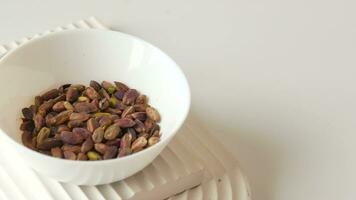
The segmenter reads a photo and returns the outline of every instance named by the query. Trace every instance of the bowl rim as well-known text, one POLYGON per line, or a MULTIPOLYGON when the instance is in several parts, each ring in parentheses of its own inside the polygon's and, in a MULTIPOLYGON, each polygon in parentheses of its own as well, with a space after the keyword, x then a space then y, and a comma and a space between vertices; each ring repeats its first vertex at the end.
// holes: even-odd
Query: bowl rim
POLYGON ((190 110, 191 102, 191 92, 190 88, 189 83, 183 71, 175 61, 168 55, 163 51, 154 45, 136 36, 118 31, 99 29, 72 29, 70 30, 65 30, 57 32, 53 32, 49 34, 34 38, 23 44, 14 49, 8 51, 4 56, 0 57, 0 68, 8 58, 12 56, 22 49, 35 43, 47 40, 51 38, 54 38, 59 35, 82 34, 86 34, 91 32, 97 34, 115 34, 126 39, 130 39, 138 41, 143 43, 151 48, 156 51, 165 56, 174 64, 169 67, 177 68, 179 75, 183 80, 184 86, 186 90, 187 106, 183 112, 182 119, 173 129, 170 135, 160 140, 160 142, 156 145, 154 145, 141 151, 123 157, 105 160, 88 161, 86 160, 71 160, 60 158, 53 157, 45 154, 40 153, 31 149, 16 141, 12 138, 0 127, 0 133, 5 136, 8 140, 16 146, 23 149, 28 152, 34 156, 38 156, 53 162, 60 161, 70 164, 90 165, 107 164, 118 162, 121 160, 126 160, 133 159, 148 151, 160 147, 159 143, 162 143, 165 141, 169 142, 172 137, 174 137, 177 132, 182 126, 186 120, 190 110))

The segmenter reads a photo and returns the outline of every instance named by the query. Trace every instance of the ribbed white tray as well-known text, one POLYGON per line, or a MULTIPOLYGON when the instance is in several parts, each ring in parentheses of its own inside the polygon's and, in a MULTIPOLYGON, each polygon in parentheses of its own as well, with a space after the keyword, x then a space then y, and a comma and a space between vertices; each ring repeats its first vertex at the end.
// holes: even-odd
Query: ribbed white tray
MULTIPOLYGON (((34 199, 54 199, 63 200, 78 199, 82 200, 89 199, 136 200, 143 199, 148 200, 152 199, 157 200, 167 198, 171 200, 183 200, 187 199, 196 200, 213 200, 217 199, 222 200, 250 200, 250 194, 249 187, 234 158, 224 150, 222 146, 211 136, 197 126, 193 119, 189 118, 177 135, 164 151, 147 167, 140 172, 124 180, 109 184, 98 186, 77 186, 72 184, 62 183, 41 175, 26 166, 23 160, 6 144, 0 143, 0 200, 7 199, 11 200, 34 199)), ((83 29, 87 28, 102 29, 108 29, 104 26, 93 17, 86 20, 82 20, 68 25, 59 27, 34 36, 29 38, 23 38, 0 47, 0 57, 9 51, 34 38, 53 32, 76 28, 83 29)))

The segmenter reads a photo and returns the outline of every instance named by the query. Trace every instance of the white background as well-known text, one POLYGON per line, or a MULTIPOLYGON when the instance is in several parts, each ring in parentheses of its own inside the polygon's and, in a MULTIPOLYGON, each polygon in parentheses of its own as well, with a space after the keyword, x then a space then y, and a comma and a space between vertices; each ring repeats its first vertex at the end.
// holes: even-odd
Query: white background
POLYGON ((175 0, 123 0, 89 1, 83 0, 39 1, 0 0, 0 44, 90 16, 95 16, 105 24, 115 29, 138 36, 156 45, 168 53, 182 66, 191 84, 193 96, 192 116, 200 120, 207 130, 216 135, 236 157, 250 180, 254 199, 263 200, 297 200, 304 199, 323 200, 328 199, 347 200, 356 199, 356 78, 356 1, 302 0, 219 0, 175 0))

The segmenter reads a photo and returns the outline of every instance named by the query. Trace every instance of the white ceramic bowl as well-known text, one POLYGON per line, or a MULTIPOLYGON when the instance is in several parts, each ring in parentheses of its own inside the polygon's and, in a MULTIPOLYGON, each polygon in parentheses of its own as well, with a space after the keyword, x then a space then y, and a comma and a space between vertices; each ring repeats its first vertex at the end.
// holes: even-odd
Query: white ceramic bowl
MULTIPOLYGON (((190 105, 190 91, 186 78, 175 62, 159 49, 138 38, 118 32, 99 30, 72 30, 52 34, 33 40, 9 53, 0 60, 0 89, 2 93, 0 97, 0 138, 11 145, 25 160, 36 171, 60 181, 83 185, 93 185, 109 183, 123 179, 139 171, 149 164, 163 149, 169 142, 183 123, 188 113, 190 105), (55 158, 38 153, 23 146, 21 140, 21 133, 19 129, 21 113, 21 108, 32 104, 34 96, 48 89, 67 83, 80 83, 88 85, 90 80, 96 80, 121 81, 149 96, 149 103, 158 109, 162 117, 161 126, 162 139, 159 143, 145 150, 123 158, 100 161, 73 161, 55 158)), ((14 153, 10 149, 9 154, 14 153)))

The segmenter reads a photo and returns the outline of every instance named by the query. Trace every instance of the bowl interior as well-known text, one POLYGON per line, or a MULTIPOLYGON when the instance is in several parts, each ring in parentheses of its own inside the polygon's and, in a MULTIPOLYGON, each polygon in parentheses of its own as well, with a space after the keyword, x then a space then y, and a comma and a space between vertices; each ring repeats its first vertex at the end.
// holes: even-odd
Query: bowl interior
POLYGON ((79 83, 88 85, 90 80, 96 80, 121 81, 149 97, 149 104, 157 108, 162 117, 161 126, 162 140, 173 135, 183 122, 189 109, 190 99, 189 87, 183 74, 175 62, 157 48, 137 38, 118 32, 98 30, 75 30, 71 31, 65 31, 48 35, 30 42, 9 53, 0 62, 0 91, 3 92, 0 99, 0 128, 17 142, 21 143, 21 133, 19 129, 22 108, 31 104, 35 95, 65 83, 79 83))

